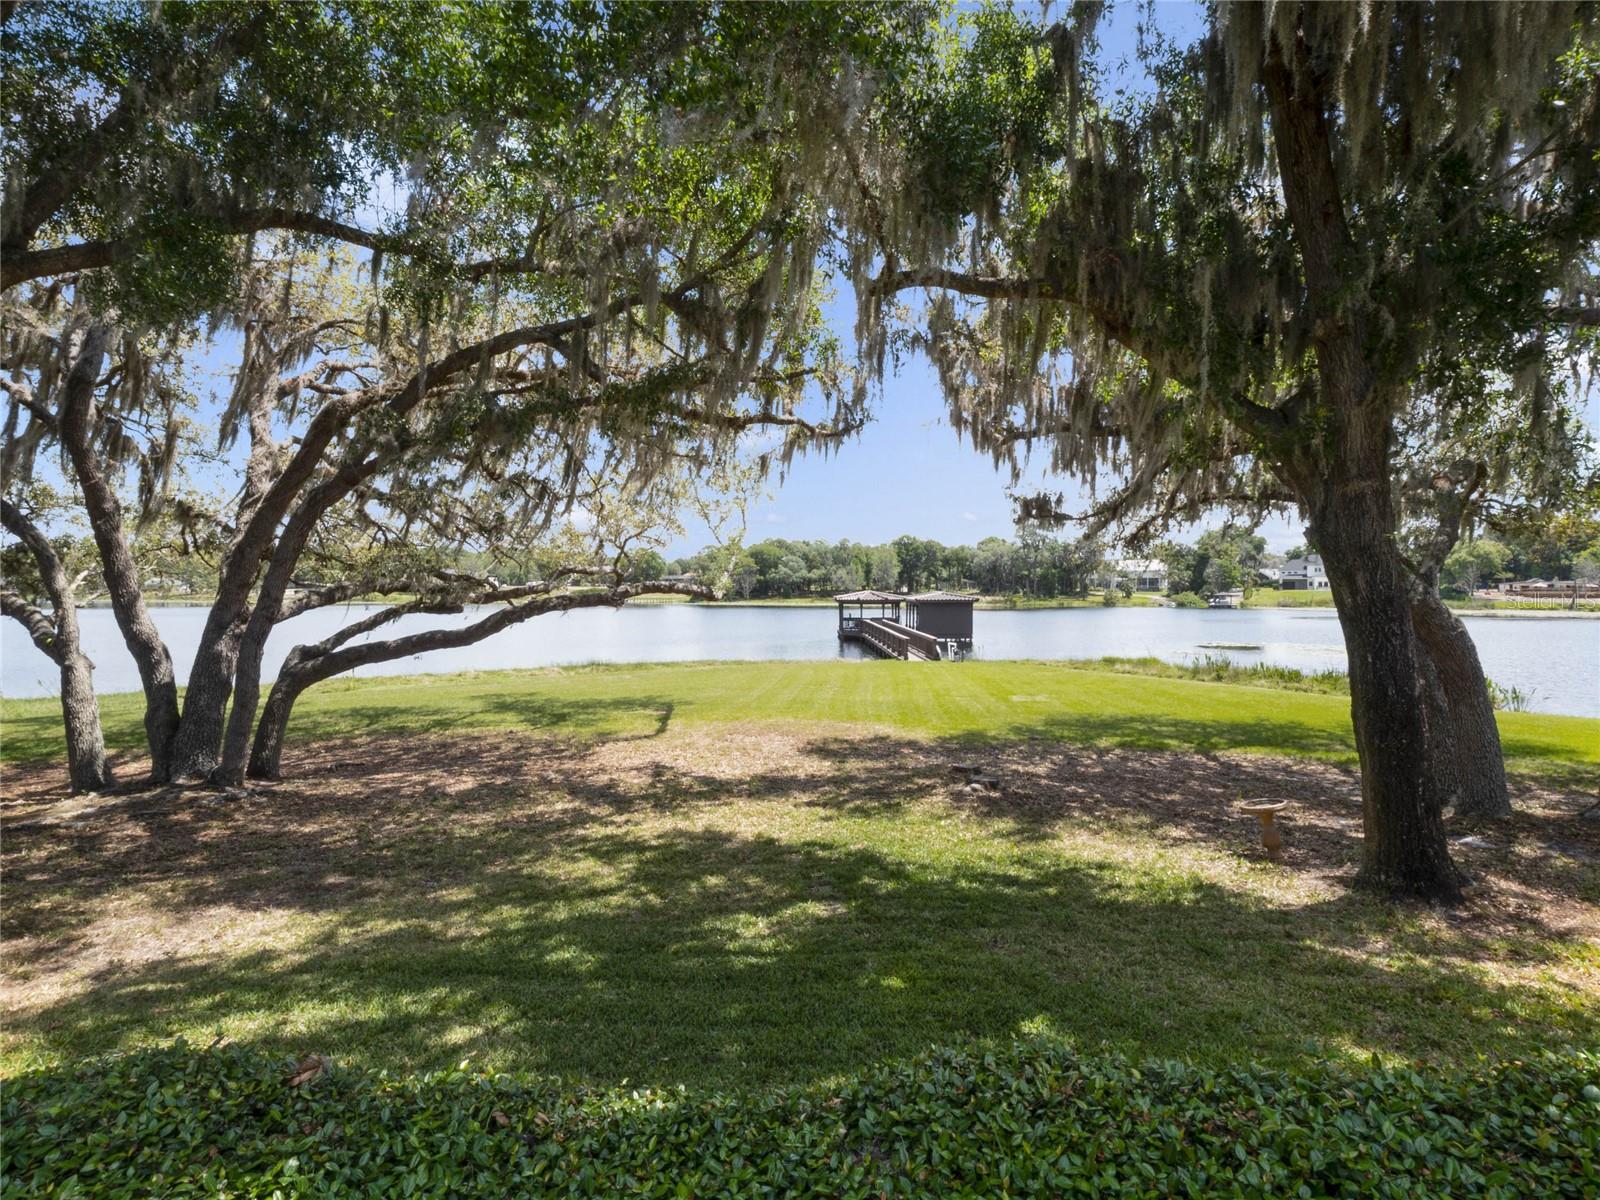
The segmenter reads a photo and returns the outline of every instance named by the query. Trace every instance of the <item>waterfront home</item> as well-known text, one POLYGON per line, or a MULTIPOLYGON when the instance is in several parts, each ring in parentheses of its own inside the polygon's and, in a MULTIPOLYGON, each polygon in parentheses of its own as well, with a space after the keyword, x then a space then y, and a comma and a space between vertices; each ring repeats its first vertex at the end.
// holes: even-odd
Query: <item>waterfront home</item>
POLYGON ((1170 575, 1165 564, 1159 560, 1123 559, 1117 563, 1117 573, 1119 577, 1131 581, 1135 590, 1143 592, 1152 591, 1158 592, 1166 590, 1170 575))
POLYGON ((1280 583, 1280 587, 1285 590, 1311 590, 1328 589, 1330 585, 1320 555, 1313 553, 1303 557, 1291 559, 1284 566, 1280 583))

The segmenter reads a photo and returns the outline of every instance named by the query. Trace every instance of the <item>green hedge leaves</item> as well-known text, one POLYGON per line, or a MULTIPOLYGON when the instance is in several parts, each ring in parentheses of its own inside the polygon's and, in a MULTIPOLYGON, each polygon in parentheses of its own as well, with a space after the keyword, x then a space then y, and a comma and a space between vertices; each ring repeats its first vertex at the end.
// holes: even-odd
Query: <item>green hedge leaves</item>
POLYGON ((587 1088, 472 1069, 405 1078, 335 1067, 302 1087, 288 1085, 294 1067, 250 1048, 197 1049, 182 1044, 23 1075, 4 1085, 0 1192, 7 1196, 810 1196, 821 1197, 980 1196, 1573 1197, 1600 1195, 1600 1056, 1576 1052, 1455 1072, 1317 1069, 1297 1075, 1246 1067, 1222 1070, 1081 1054, 1058 1045, 1024 1042, 1003 1053, 952 1050, 880 1067, 836 1085, 734 1095, 587 1088))

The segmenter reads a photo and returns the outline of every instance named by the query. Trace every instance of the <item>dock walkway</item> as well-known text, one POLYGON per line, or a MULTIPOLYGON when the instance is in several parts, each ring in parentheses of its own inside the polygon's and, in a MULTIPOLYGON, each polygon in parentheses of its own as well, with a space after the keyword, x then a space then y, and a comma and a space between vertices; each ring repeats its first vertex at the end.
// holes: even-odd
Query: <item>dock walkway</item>
POLYGON ((894 621, 874 618, 857 620, 853 630, 842 635, 852 634, 882 657, 913 661, 939 660, 942 656, 938 639, 894 621))

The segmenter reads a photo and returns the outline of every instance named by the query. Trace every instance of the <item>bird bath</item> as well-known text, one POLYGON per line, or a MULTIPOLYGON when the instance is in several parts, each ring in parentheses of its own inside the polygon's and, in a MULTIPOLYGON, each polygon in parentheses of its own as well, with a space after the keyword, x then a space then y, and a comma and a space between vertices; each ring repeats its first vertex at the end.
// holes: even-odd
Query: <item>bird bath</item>
POLYGON ((1262 843, 1272 861, 1281 861, 1283 841, 1280 831, 1274 822, 1274 817, 1286 807, 1287 802, 1280 800, 1253 800, 1240 803, 1241 811, 1258 816, 1262 826, 1262 843))

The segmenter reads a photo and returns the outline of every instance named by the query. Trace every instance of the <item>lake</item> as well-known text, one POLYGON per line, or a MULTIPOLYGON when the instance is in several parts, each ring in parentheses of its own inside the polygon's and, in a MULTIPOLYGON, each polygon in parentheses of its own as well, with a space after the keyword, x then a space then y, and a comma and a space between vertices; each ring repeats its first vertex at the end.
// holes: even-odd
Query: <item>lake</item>
MULTIPOLYGON (((679 661, 705 659, 815 659, 862 656, 858 647, 835 640, 835 610, 831 607, 719 607, 667 604, 590 610, 538 617, 472 647, 404 659, 359 670, 358 675, 431 673, 609 662, 679 661)), ((1108 656, 1152 656, 1179 663, 1211 652, 1244 664, 1262 662, 1310 671, 1345 668, 1345 655, 1337 621, 1331 610, 1278 609, 1208 610, 1133 607, 975 612, 975 656, 987 659, 1069 659, 1108 656), (1260 650, 1207 650, 1202 643, 1259 644, 1260 650)), ((1468 617, 1466 621, 1491 679, 1529 695, 1534 710, 1600 717, 1600 619, 1468 617)), ((14 620, 0 623, 0 688, 7 697, 54 695, 57 689, 55 669, 14 620)), ((108 609, 96 608, 80 612, 86 651, 97 665, 96 684, 101 694, 139 690, 138 676, 108 609)), ((280 626, 268 644, 265 678, 270 680, 292 644, 315 640, 373 610, 372 606, 351 605, 306 613, 280 626)), ((200 607, 161 607, 152 612, 174 656, 180 681, 185 678, 207 613, 200 607)), ((454 617, 413 615, 386 626, 385 634, 468 622, 470 613, 454 617)))

